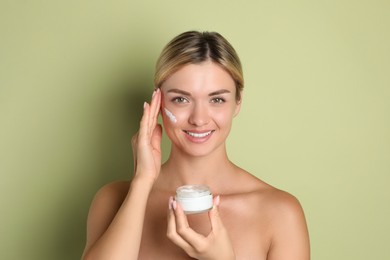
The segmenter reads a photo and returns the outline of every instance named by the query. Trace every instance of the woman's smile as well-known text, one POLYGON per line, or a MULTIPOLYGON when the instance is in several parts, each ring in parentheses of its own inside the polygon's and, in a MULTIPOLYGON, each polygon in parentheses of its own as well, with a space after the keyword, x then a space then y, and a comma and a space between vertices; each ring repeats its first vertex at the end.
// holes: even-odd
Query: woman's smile
POLYGON ((188 140, 195 143, 203 143, 207 141, 211 138, 212 134, 215 130, 206 131, 202 132, 196 131, 191 131, 183 130, 184 134, 185 133, 188 140))
POLYGON ((212 132, 213 131, 201 132, 196 132, 188 131, 184 130, 185 133, 192 137, 198 138, 202 138, 207 136, 211 134, 212 132))

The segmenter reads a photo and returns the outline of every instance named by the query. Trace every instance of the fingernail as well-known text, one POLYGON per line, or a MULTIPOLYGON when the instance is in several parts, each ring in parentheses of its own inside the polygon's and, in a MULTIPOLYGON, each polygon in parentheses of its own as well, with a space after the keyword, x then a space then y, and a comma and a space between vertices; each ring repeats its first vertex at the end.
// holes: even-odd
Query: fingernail
POLYGON ((145 108, 147 104, 146 101, 145 103, 144 101, 143 108, 145 108))
POLYGON ((154 90, 152 95, 152 99, 155 95, 157 90, 154 90))
POLYGON ((215 200, 216 207, 217 206, 219 206, 220 202, 220 196, 218 195, 215 200))
POLYGON ((172 195, 169 199, 169 208, 171 211, 172 207, 173 199, 172 195))
POLYGON ((174 199, 172 202, 172 207, 175 211, 177 207, 177 203, 174 199))

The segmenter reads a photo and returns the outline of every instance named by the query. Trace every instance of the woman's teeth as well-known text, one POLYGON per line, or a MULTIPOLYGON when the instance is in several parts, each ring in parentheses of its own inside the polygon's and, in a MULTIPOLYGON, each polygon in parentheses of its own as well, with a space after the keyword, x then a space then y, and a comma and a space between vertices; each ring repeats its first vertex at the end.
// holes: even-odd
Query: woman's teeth
POLYGON ((187 134, 193 137, 198 138, 202 138, 207 136, 211 134, 212 132, 213 131, 209 131, 204 133, 195 133, 187 131, 185 131, 187 134))

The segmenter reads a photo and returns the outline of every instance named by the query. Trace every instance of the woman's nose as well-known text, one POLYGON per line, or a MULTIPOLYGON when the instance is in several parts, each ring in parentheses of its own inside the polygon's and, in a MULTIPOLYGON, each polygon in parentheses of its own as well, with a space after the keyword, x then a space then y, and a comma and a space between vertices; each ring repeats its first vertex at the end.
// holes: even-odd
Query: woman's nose
POLYGON ((195 104, 197 105, 194 105, 191 111, 191 113, 189 117, 189 123, 193 125, 198 126, 206 125, 209 121, 209 112, 206 106, 199 104, 195 104))

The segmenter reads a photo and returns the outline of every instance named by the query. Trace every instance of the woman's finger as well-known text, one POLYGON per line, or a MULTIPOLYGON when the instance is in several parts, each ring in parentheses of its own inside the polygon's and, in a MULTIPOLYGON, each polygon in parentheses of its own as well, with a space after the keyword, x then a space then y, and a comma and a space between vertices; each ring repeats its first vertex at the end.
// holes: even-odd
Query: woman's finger
POLYGON ((137 141, 139 132, 137 130, 137 133, 133 136, 131 141, 132 145, 133 154, 133 158, 134 172, 136 172, 137 166, 137 148, 136 150, 138 139, 137 141))
POLYGON ((175 244, 187 252, 187 251, 191 249, 191 245, 187 243, 184 239, 180 237, 176 230, 176 221, 174 213, 173 204, 174 202, 172 197, 170 197, 169 204, 168 214, 167 221, 168 219, 167 228, 167 237, 175 244))
POLYGON ((220 202, 220 197, 218 194, 213 200, 213 207, 209 212, 209 216, 213 232, 214 231, 218 230, 224 227, 221 219, 220 216, 218 207, 220 202))
POLYGON ((188 243, 194 248, 197 249, 202 248, 205 242, 205 237, 202 235, 196 232, 189 226, 187 218, 184 212, 179 203, 177 203, 176 209, 174 209, 175 216, 176 220, 176 230, 179 235, 188 243))
POLYGON ((160 152, 161 148, 162 130, 162 126, 159 124, 157 124, 153 131, 151 142, 153 148, 159 150, 160 152))
POLYGON ((153 130, 157 123, 158 115, 160 110, 161 100, 161 90, 158 88, 153 92, 150 109, 150 114, 149 125, 149 129, 153 130))
POLYGON ((148 127, 149 123, 150 105, 146 102, 144 102, 144 106, 143 113, 140 123, 140 127, 138 133, 136 142, 138 147, 140 139, 141 140, 144 140, 145 137, 149 136, 149 129, 148 127))

